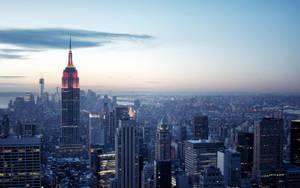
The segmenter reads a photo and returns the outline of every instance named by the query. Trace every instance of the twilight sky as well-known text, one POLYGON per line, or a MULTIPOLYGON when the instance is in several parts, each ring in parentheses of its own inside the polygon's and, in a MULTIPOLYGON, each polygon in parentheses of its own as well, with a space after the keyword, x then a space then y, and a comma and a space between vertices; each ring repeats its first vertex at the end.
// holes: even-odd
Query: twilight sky
POLYGON ((0 2, 0 92, 7 91, 37 91, 38 81, 41 75, 45 78, 46 90, 53 92, 55 87, 61 85, 62 72, 67 63, 69 33, 72 33, 73 49, 73 59, 79 73, 81 89, 92 88, 99 91, 181 91, 204 92, 300 92, 300 1, 252 0, 219 1, 215 0, 176 1, 172 0, 156 1, 113 1, 56 1, 17 1, 12 0, 0 2))

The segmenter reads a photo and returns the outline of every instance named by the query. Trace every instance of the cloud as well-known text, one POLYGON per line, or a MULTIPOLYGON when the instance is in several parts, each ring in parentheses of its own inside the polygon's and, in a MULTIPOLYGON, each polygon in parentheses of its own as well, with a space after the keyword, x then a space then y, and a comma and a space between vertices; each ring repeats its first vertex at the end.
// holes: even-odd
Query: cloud
POLYGON ((0 76, 0 79, 21 79, 26 78, 26 76, 0 76))
POLYGON ((146 84, 160 84, 162 82, 158 81, 153 81, 149 80, 151 81, 145 81, 146 84))
POLYGON ((13 54, 0 54, 0 59, 26 59, 25 56, 21 55, 13 54))
POLYGON ((69 34, 73 35, 72 36, 72 48, 79 48, 94 47, 103 45, 106 43, 112 42, 121 39, 150 39, 153 37, 149 35, 139 35, 133 34, 115 33, 103 32, 88 30, 69 29, 59 28, 46 28, 44 29, 4 29, 0 30, 0 43, 5 44, 9 44, 27 48, 42 49, 56 48, 57 49, 64 49, 68 48, 69 34))
POLYGON ((102 46, 109 43, 115 42, 121 40, 128 40, 132 41, 141 40, 151 39, 154 37, 150 35, 143 35, 123 33, 116 33, 104 32, 89 30, 72 29, 60 28, 44 28, 40 29, 0 29, 0 44, 13 45, 23 49, 0 49, 1 52, 6 53, 0 55, 0 58, 13 59, 21 59, 25 57, 21 55, 12 55, 12 53, 30 52, 41 51, 49 49, 67 49, 69 42, 69 35, 72 34, 72 48, 84 48, 102 46))

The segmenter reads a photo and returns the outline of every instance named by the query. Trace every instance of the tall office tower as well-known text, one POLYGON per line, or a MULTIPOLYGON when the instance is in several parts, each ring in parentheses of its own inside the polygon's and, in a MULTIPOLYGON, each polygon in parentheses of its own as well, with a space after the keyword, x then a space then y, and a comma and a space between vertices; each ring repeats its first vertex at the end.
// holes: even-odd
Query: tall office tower
POLYGON ((199 187, 202 188, 224 188, 224 180, 223 176, 220 171, 219 169, 212 165, 204 169, 204 171, 200 173, 199 180, 199 187))
POLYGON ((44 78, 40 78, 39 81, 40 88, 39 97, 42 98, 43 98, 44 88, 44 78))
POLYGON ((300 120, 293 120, 291 123, 291 128, 290 145, 290 159, 291 163, 296 165, 299 166, 300 166, 300 120))
POLYGON ((142 180, 141 185, 142 183, 142 188, 152 188, 154 184, 153 183, 154 169, 154 165, 150 162, 146 162, 146 163, 143 168, 142 175, 142 180))
POLYGON ((74 154, 74 150, 80 149, 79 127, 80 121, 80 95, 79 80, 77 70, 73 64, 71 46, 71 39, 70 41, 70 47, 68 60, 68 64, 63 73, 62 82, 61 95, 62 99, 61 103, 62 103, 62 111, 61 134, 61 147, 64 148, 65 152, 70 154, 74 154))
POLYGON ((224 148, 224 144, 222 142, 218 142, 207 140, 188 140, 184 142, 185 146, 185 172, 189 175, 198 175, 202 172, 203 172, 204 168, 208 167, 211 165, 216 166, 217 158, 217 151, 221 150, 224 148))
POLYGON ((154 161, 154 187, 159 188, 171 188, 171 160, 157 160, 159 161, 154 161))
POLYGON ((119 106, 114 109, 112 113, 110 113, 109 133, 109 136, 111 144, 114 145, 116 129, 117 129, 119 124, 119 120, 121 120, 128 119, 129 113, 128 115, 129 111, 128 107, 124 106, 119 106))
POLYGON ((241 177, 244 179, 250 176, 251 176, 252 172, 253 162, 253 151, 254 139, 254 135, 253 133, 243 132, 238 132, 236 138, 235 143, 236 141, 236 149, 239 153, 240 151, 241 161, 241 177))
POLYGON ((136 121, 127 119, 129 120, 119 120, 119 126, 117 129, 115 137, 116 164, 116 172, 117 188, 133 188, 138 187, 139 176, 138 171, 139 171, 138 164, 138 135, 136 125, 136 121))
POLYGON ((221 173, 224 177, 224 183, 226 187, 241 187, 241 166, 240 153, 232 149, 228 149, 224 151, 218 151, 217 154, 217 166, 220 170, 221 173))
POLYGON ((209 133, 208 124, 208 117, 206 116, 195 116, 193 120, 193 130, 194 138, 195 140, 202 139, 208 139, 208 131, 209 133))
POLYGON ((89 145, 95 145, 104 144, 104 126, 102 126, 100 118, 100 115, 96 113, 90 113, 89 116, 89 145))
POLYGON ((165 120, 162 119, 158 125, 157 124, 156 137, 155 151, 154 174, 154 183, 155 187, 171 187, 171 133, 167 124, 165 120))
POLYGON ((40 138, 36 137, 18 137, 9 136, 6 138, 0 139, 0 187, 41 187, 41 174, 40 145, 40 138))
POLYGON ((99 155, 101 155, 102 154, 104 150, 104 146, 102 145, 92 145, 92 147, 91 145, 89 149, 90 165, 90 169, 92 174, 97 176, 97 174, 99 170, 99 155))
POLYGON ((156 157, 154 158, 157 160, 170 160, 171 158, 171 133, 167 124, 164 120, 161 120, 159 124, 157 125, 156 134, 155 154, 156 157))
POLYGON ((283 182, 284 174, 282 171, 283 147, 283 119, 265 118, 258 122, 255 122, 254 129, 254 164, 252 172, 254 178, 256 182, 259 186, 271 186, 269 187, 279 186, 283 182))
POLYGON ((7 138, 9 133, 9 120, 8 115, 4 115, 0 126, 0 137, 3 138, 7 138))
POLYGON ((108 152, 110 153, 105 153, 98 155, 99 160, 98 179, 98 187, 103 188, 109 188, 111 183, 111 179, 115 177, 116 171, 115 172, 116 166, 116 159, 115 161, 116 154, 113 152, 108 152))

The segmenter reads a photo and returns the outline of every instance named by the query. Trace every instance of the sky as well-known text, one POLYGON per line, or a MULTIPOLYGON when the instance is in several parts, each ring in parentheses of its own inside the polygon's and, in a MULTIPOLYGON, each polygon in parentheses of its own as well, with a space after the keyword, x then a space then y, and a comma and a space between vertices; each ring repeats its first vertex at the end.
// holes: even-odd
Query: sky
POLYGON ((222 1, 212 0, 180 1, 145 1, 141 0, 137 1, 130 0, 126 1, 55 1, 17 1, 12 0, 0 2, 0 92, 13 91, 38 91, 38 78, 43 77, 45 82, 46 91, 53 92, 55 87, 60 86, 62 73, 67 64, 69 41, 69 34, 72 33, 72 42, 73 60, 80 76, 80 87, 84 89, 90 88, 99 91, 128 91, 137 92, 142 91, 173 92, 274 92, 289 93, 300 92, 300 15, 300 1, 254 0, 235 0, 222 1))

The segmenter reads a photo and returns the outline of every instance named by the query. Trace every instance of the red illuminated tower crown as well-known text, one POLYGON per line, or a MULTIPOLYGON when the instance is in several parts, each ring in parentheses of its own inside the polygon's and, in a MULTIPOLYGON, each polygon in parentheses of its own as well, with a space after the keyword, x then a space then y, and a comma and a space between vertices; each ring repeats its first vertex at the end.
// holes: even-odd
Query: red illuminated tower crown
POLYGON ((79 80, 77 71, 74 65, 73 64, 72 56, 71 43, 71 34, 70 37, 70 46, 68 60, 68 64, 63 73, 62 82, 62 88, 79 88, 79 80))

